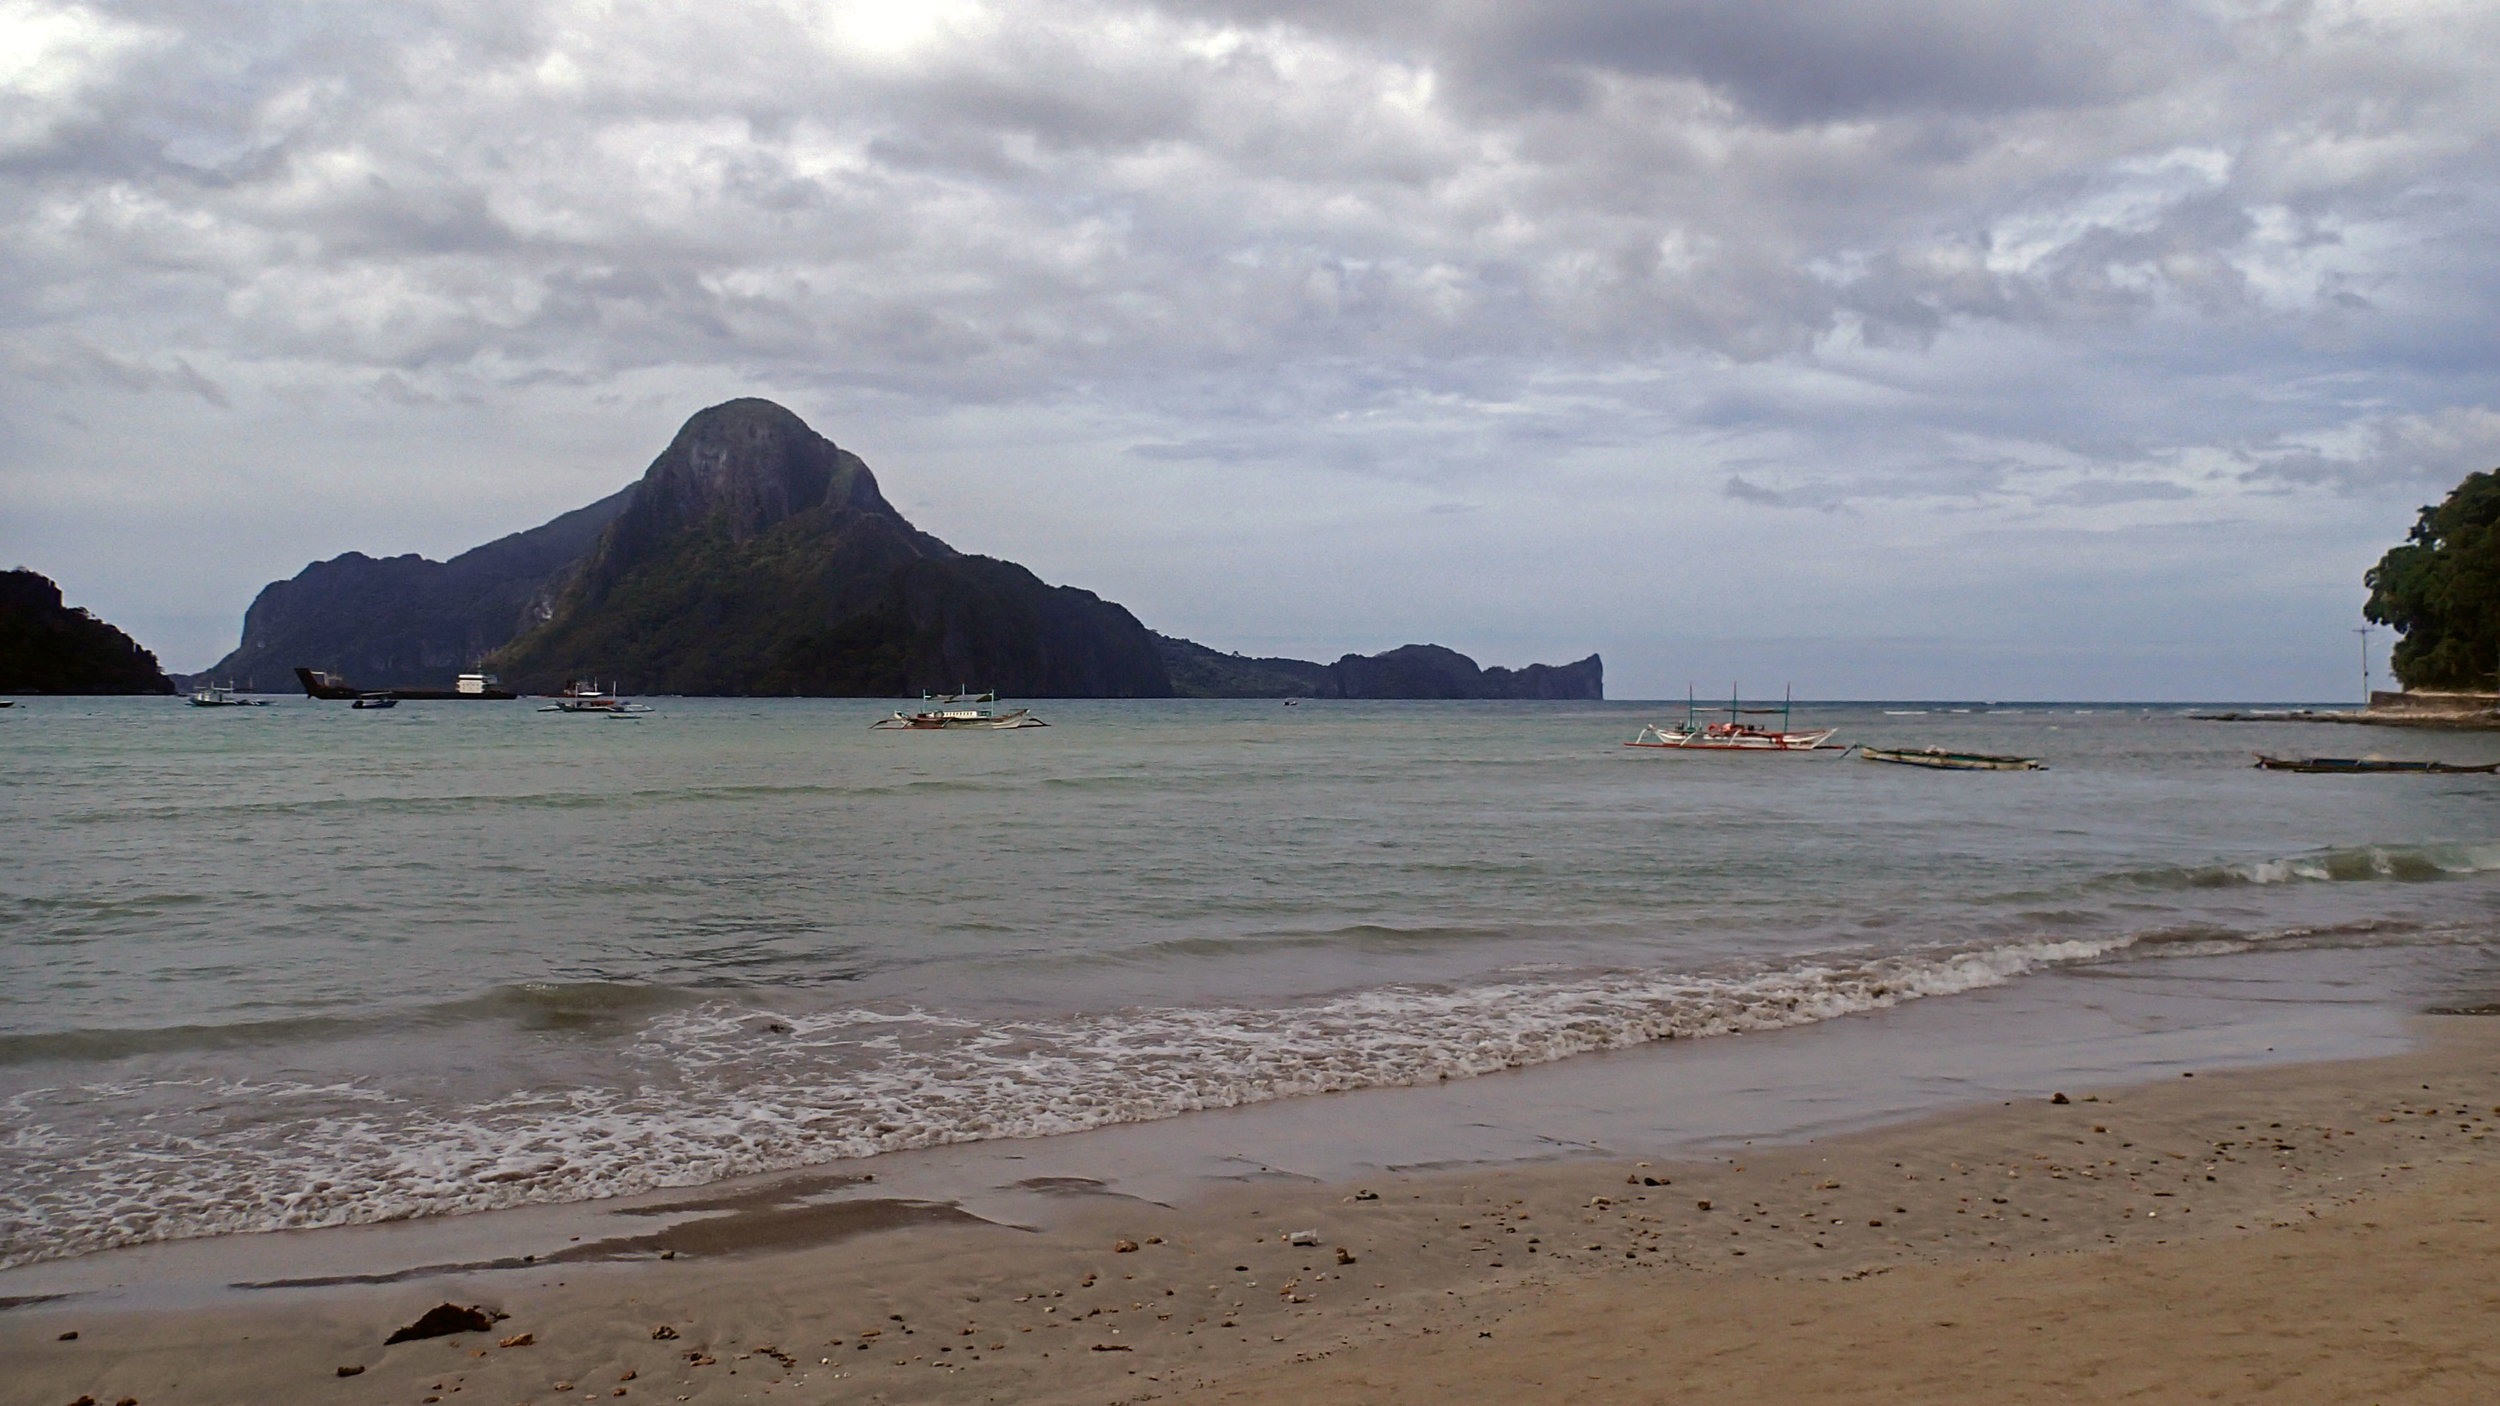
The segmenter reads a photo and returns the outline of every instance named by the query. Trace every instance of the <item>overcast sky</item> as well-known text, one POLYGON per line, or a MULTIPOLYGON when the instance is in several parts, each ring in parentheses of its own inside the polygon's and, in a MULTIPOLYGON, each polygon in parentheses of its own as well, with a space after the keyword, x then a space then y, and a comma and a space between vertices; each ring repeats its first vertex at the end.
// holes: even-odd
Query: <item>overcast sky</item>
POLYGON ((738 394, 776 398, 866 461, 920 527, 1126 604, 1151 626, 1224 648, 1323 657, 1429 639, 1506 665, 1605 653, 1613 697, 1759 689, 1829 697, 2344 698, 2358 690, 2360 573, 2463 473, 2500 464, 2500 5, 2422 0, 2160 3, 2155 0, 1673 0, 1669 3, 1173 0, 1162 3, 56 3, 0 0, 0 557, 41 570, 183 670, 225 653, 257 588, 338 552, 453 554, 632 480, 693 410, 738 394))

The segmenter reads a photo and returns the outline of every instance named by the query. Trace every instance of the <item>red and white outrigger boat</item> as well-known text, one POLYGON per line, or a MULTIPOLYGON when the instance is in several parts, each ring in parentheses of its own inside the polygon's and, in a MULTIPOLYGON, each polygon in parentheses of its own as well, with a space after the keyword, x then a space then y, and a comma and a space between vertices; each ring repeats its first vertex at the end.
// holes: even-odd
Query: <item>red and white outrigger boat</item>
POLYGON ((1791 731, 1788 726, 1792 703, 1785 696, 1782 709, 1743 708, 1732 691, 1728 721, 1700 723, 1694 715, 1694 703, 1688 692, 1687 715, 1679 722, 1646 725, 1635 739, 1624 744, 1631 747, 1722 752, 1811 753, 1818 750, 1847 750, 1829 744, 1838 728, 1791 731), (1778 730, 1743 721, 1745 715, 1767 715, 1776 713, 1783 721, 1778 730))

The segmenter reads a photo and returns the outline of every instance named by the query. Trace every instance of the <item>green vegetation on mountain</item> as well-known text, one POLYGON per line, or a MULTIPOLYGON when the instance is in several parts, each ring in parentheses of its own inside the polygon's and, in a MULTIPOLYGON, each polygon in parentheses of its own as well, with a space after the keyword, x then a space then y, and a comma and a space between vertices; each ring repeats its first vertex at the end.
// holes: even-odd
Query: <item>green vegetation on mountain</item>
POLYGON ((206 674, 246 690, 293 689, 298 665, 342 673, 363 687, 449 687, 454 675, 477 667, 486 656, 547 616, 550 586, 581 558, 634 498, 630 486, 597 502, 438 563, 414 554, 378 559, 354 552, 306 566, 296 577, 264 586, 246 613, 241 644, 206 674))
POLYGON ((284 687, 298 666, 343 674, 360 687, 448 687, 452 675, 484 665, 521 692, 549 692, 578 677, 644 693, 890 697, 973 689, 1030 697, 1602 698, 1601 662, 1486 670, 1456 652, 1425 644, 1329 663, 1236 656, 1147 631, 1127 609, 1078 588, 1048 585, 1016 563, 962 553, 912 525, 884 499, 868 466, 771 401, 743 398, 696 413, 636 483, 600 502, 443 562, 344 554, 263 589, 246 616, 242 645, 213 671, 246 687, 284 687))
POLYGON ((622 679, 639 692, 704 694, 900 695, 974 687, 1025 696, 1158 697, 1173 691, 1150 636, 1128 611, 1081 590, 1047 585, 1015 564, 964 555, 908 523, 882 496, 868 467, 772 402, 740 399, 692 417, 637 485, 635 498, 557 591, 546 623, 517 639, 491 661, 511 684, 544 691, 574 676, 622 679))
POLYGON ((2407 690, 2486 690, 2500 683, 2500 536, 2500 471, 2470 474, 2440 505, 2423 507, 2406 543, 2387 552, 2363 579, 2372 592, 2363 612, 2368 620, 2393 627, 2401 636, 2392 654, 2392 668, 2407 690))
POLYGON ((32 570, 19 568, 0 575, 0 694, 111 695, 174 693, 175 685, 162 671, 154 655, 117 628, 90 615, 85 609, 65 607, 58 584, 32 570))

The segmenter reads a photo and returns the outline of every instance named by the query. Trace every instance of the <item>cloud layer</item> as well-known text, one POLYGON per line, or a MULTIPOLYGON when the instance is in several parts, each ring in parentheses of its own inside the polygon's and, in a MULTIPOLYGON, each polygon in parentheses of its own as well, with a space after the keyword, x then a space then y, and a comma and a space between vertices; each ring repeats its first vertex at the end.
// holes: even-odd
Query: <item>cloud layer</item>
POLYGON ((192 666, 223 650, 253 585, 339 549, 448 551, 580 502, 631 474, 691 409, 734 392, 777 396, 868 457, 932 530, 1115 594, 1156 625, 1243 647, 1365 648, 1436 637, 1510 661, 1606 648, 1619 690, 1678 692, 1686 674, 1798 667, 1833 692, 2275 692, 2343 678, 2359 569, 2447 482, 2500 461, 2496 362, 2500 11, 2470 3, 2029 3, 1983 0, 1498 4, 1176 0, 1164 4, 0 3, 0 426, 6 545, 192 666), (2209 680, 2160 678, 2200 611, 2295 634, 2215 661, 2209 680), (1899 669, 1814 650, 1882 620, 1907 636, 1899 669), (2055 632, 2077 640, 2063 663, 2011 651, 1992 682, 1985 647, 2055 632), (1770 632, 1728 613, 1757 607, 1806 624, 1770 632))

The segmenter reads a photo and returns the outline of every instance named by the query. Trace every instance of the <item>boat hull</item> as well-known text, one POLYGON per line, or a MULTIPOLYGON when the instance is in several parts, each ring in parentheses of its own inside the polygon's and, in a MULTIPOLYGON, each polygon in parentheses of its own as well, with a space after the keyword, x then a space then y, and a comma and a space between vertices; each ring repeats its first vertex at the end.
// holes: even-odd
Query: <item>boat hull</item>
POLYGON ((897 713, 871 725, 874 730, 912 731, 960 730, 1009 730, 1049 726, 1040 719, 1031 717, 1027 709, 1016 709, 1004 714, 963 711, 925 712, 914 714, 897 713))
POLYGON ((362 689, 348 682, 340 676, 300 667, 294 671, 308 696, 320 700, 348 701, 385 692, 402 701, 510 701, 518 698, 517 694, 499 687, 489 687, 477 692, 450 690, 395 688, 384 690, 362 689))
POLYGON ((1674 727, 1662 728, 1652 725, 1624 746, 1645 749, 1724 753, 1809 753, 1826 749, 1837 728, 1797 732, 1775 732, 1718 725, 1689 731, 1674 727))
POLYGON ((2258 753, 2255 765, 2262 769, 2311 774, 2410 774, 2455 775, 2500 773, 2500 764, 2454 764, 2435 761, 2411 761, 2368 758, 2279 758, 2258 753))
POLYGON ((1910 750, 1860 747, 1862 760, 1943 770, 2027 771, 2044 769, 2039 759, 2001 755, 1953 753, 1934 748, 1910 750))

